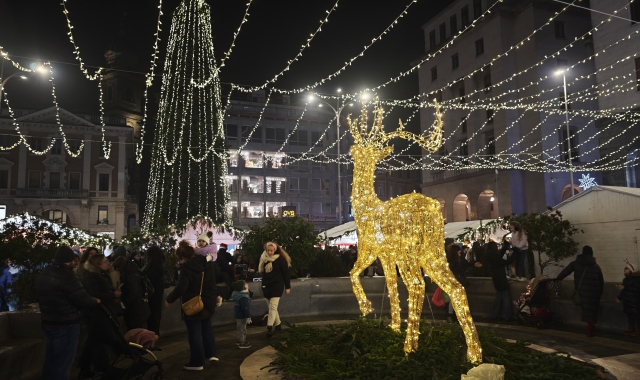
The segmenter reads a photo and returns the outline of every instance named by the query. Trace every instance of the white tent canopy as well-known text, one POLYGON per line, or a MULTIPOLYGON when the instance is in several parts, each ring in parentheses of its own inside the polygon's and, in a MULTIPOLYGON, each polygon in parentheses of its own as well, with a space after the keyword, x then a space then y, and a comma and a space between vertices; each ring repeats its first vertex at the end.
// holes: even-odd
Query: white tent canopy
MULTIPOLYGON (((485 224, 493 220, 473 220, 475 221, 454 222, 445 224, 445 230, 444 234, 445 238, 455 238, 459 235, 465 233, 465 229, 468 228, 477 229, 481 224, 485 224)), ((495 233, 491 233, 489 237, 494 239, 495 241, 499 241, 503 236, 509 232, 505 230, 501 229, 497 229, 495 233)))

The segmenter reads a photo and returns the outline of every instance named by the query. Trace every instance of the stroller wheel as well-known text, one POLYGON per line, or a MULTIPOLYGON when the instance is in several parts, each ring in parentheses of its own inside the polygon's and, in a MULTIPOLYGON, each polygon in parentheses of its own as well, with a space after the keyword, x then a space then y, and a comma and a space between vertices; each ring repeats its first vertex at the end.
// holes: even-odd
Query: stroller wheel
POLYGON ((541 330, 544 329, 544 322, 541 320, 536 320, 534 325, 537 329, 541 330))
POLYGON ((154 380, 161 380, 163 376, 161 371, 158 371, 151 375, 151 379, 154 380))

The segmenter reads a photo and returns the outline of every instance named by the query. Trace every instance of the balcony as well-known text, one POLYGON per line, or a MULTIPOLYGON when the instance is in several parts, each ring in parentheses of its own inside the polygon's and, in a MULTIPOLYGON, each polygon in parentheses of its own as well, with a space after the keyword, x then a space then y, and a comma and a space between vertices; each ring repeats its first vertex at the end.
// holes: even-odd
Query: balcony
POLYGON ((87 198, 89 195, 89 191, 84 189, 40 189, 18 188, 16 191, 16 197, 27 197, 50 198, 87 198))
POLYGON ((138 203, 138 199, 136 195, 125 195, 125 199, 127 203, 138 203))
POLYGON ((96 224, 99 225, 109 225, 109 220, 107 219, 103 219, 101 220, 97 220, 96 224))

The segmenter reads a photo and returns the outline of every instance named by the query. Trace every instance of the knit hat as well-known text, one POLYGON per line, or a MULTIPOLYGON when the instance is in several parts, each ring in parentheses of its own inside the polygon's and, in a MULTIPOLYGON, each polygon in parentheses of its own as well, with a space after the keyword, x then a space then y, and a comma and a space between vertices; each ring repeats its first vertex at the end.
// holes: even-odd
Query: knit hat
POLYGON ((232 283, 232 287, 234 291, 240 291, 245 290, 245 288, 246 282, 243 280, 239 280, 237 281, 232 283))
POLYGON ((56 253, 54 257, 54 261, 60 263, 66 263, 74 261, 77 257, 76 255, 70 247, 66 246, 60 246, 56 252, 56 253))
POLYGON ((205 241, 208 245, 210 242, 209 235, 208 237, 207 233, 203 233, 199 235, 198 235, 197 239, 198 241, 201 240, 205 241))
POLYGON ((452 238, 446 238, 445 241, 445 246, 447 246, 455 242, 456 241, 452 238))
POLYGON ((583 247, 582 254, 586 255, 593 256, 593 249, 589 246, 588 245, 583 247))
POLYGON ((635 268, 634 267, 628 260, 629 259, 625 259, 623 260, 626 264, 625 268, 630 270, 631 272, 635 272, 635 268))
POLYGON ((126 257, 126 251, 125 247, 121 246, 118 246, 114 248, 112 255, 115 261, 118 257, 126 257))
POLYGON ((226 246, 228 245, 224 243, 220 243, 219 247, 222 249, 225 249, 226 250, 228 246, 226 246))

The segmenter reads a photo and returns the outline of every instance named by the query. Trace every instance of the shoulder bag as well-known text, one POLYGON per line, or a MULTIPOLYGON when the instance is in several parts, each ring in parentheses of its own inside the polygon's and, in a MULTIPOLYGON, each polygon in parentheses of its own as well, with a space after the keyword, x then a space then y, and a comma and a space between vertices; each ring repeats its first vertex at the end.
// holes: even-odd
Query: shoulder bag
POLYGON ((579 289, 581 285, 582 279, 583 279, 585 274, 586 274, 587 268, 585 267, 577 288, 576 289, 575 288, 571 297, 574 304, 578 306, 580 306, 582 305, 579 289))
POLYGON ((203 270, 200 292, 199 296, 194 297, 186 302, 182 304, 182 308, 185 315, 191 316, 196 314, 200 312, 204 307, 204 305, 201 297, 204 278, 204 272, 203 270))

